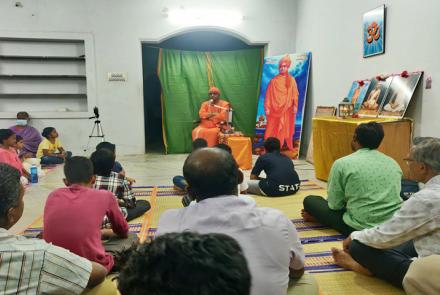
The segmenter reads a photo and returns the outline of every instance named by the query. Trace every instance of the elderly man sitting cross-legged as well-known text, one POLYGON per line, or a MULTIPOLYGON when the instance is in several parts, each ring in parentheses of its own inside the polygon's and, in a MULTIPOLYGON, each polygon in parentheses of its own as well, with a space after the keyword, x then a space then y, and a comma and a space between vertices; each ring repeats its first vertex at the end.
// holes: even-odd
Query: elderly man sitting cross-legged
POLYGON ((1 294, 80 294, 87 287, 92 287, 102 282, 107 274, 107 270, 99 264, 78 256, 64 249, 38 239, 29 239, 11 234, 7 231, 22 217, 24 206, 24 189, 20 182, 20 173, 14 168, 6 164, 0 164, 0 276, 1 294))
POLYGON ((409 156, 406 160, 408 164, 411 178, 419 182, 425 183, 423 189, 411 196, 393 216, 392 218, 376 227, 353 232, 343 243, 344 250, 332 249, 335 262, 341 266, 368 275, 374 275, 389 282, 398 287, 402 288, 402 282, 412 262, 414 257, 425 257, 431 255, 440 254, 440 139, 427 139, 412 147, 409 156))
POLYGON ((186 160, 183 169, 184 176, 188 184, 188 193, 197 203, 182 209, 175 209, 164 212, 159 221, 157 236, 173 232, 194 231, 202 234, 211 233, 222 233, 232 237, 238 241, 248 262, 252 278, 251 295, 285 295, 290 278, 297 280, 293 294, 317 294, 317 286, 308 275, 303 276, 304 266, 304 253, 295 228, 289 219, 277 210, 269 208, 257 208, 254 202, 249 202, 237 196, 237 186, 241 181, 237 165, 231 154, 219 148, 203 148, 191 153, 186 160))

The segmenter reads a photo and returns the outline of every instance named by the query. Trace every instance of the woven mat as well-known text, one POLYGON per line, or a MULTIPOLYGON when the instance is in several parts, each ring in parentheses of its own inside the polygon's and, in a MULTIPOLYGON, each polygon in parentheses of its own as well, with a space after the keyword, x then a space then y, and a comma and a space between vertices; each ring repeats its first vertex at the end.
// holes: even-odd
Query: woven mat
MULTIPOLYGON (((351 294, 362 295, 373 294, 396 295, 404 294, 404 292, 376 278, 368 277, 345 270, 334 264, 330 251, 331 247, 341 248, 341 242, 344 238, 336 231, 316 223, 304 222, 300 215, 303 199, 308 195, 317 195, 326 196, 326 190, 311 181, 305 180, 301 184, 301 189, 295 195, 278 198, 270 198, 258 196, 253 196, 256 201, 258 206, 275 208, 281 211, 290 218, 296 227, 306 254, 305 267, 306 271, 312 274, 317 280, 323 295, 340 295, 351 294)), ((133 188, 137 196, 153 196, 150 220, 147 227, 142 228, 144 232, 142 236, 145 240, 154 238, 159 218, 162 213, 167 209, 182 208, 181 199, 182 193, 178 193, 174 191, 172 186, 159 186, 157 187, 146 186, 133 188)))
MULTIPOLYGON (((295 195, 278 198, 270 198, 258 196, 253 196, 258 206, 275 208, 281 211, 292 220, 297 229, 306 254, 305 268, 307 272, 312 273, 318 282, 322 295, 364 295, 375 294, 391 295, 404 294, 404 292, 378 279, 357 274, 351 271, 347 271, 334 264, 330 251, 331 247, 341 248, 341 242, 343 238, 338 232, 315 223, 304 222, 300 215, 303 200, 306 195, 326 195, 326 190, 311 181, 303 180, 300 189, 295 195)), ((135 194, 138 199, 148 199, 151 204, 151 209, 143 216, 130 222, 130 231, 137 233, 141 241, 149 240, 154 238, 160 216, 165 210, 178 208, 182 208, 181 200, 182 194, 174 191, 172 186, 138 186, 133 188, 135 194)), ((35 236, 42 228, 42 216, 24 231, 25 236, 35 236)))
MULTIPOLYGON (((34 238, 40 233, 43 231, 43 215, 39 217, 28 226, 27 227, 20 235, 23 235, 30 238, 34 238)), ((147 214, 149 213, 147 213, 142 216, 132 220, 132 221, 128 222, 129 226, 129 232, 132 233, 138 234, 138 237, 144 228, 142 227, 146 227, 145 223, 147 214)), ((142 199, 147 200, 150 198, 144 197, 139 197, 136 199, 142 199)))

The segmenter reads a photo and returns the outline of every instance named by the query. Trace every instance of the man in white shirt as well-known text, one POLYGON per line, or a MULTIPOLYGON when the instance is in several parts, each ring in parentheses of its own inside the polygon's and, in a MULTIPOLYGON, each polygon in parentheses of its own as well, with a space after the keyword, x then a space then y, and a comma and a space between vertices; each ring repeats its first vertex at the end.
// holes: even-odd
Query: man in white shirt
MULTIPOLYGON (((255 204, 237 197, 237 187, 239 176, 237 164, 231 155, 226 151, 216 148, 203 148, 192 153, 186 160, 183 168, 184 176, 188 184, 188 194, 198 202, 184 209, 175 209, 164 212, 159 221, 157 236, 172 232, 194 231, 202 234, 211 233, 220 233, 228 235, 236 239, 242 248, 248 263, 252 278, 251 295, 285 295, 290 278, 299 279, 304 273, 304 253, 295 228, 289 219, 278 210, 267 208, 257 208, 255 204)), ((310 283, 310 287, 301 289, 301 294, 317 294, 317 284, 310 283)))
POLYGON ((382 224, 372 228, 353 232, 343 243, 344 251, 333 248, 332 252, 336 263, 343 267, 368 275, 374 275, 387 281, 398 287, 402 288, 402 282, 405 275, 414 258, 440 254, 440 139, 426 139, 412 147, 410 154, 406 160, 410 171, 410 177, 419 182, 425 183, 424 188, 415 194, 403 204, 400 210, 396 211, 392 218, 382 224))
POLYGON ((101 265, 78 256, 64 249, 37 239, 29 239, 11 234, 7 231, 22 217, 24 205, 23 201, 24 189, 20 182, 20 175, 19 171, 8 165, 0 163, 0 282, 1 294, 80 294, 87 287, 95 286, 103 281, 107 273, 106 269, 101 265))

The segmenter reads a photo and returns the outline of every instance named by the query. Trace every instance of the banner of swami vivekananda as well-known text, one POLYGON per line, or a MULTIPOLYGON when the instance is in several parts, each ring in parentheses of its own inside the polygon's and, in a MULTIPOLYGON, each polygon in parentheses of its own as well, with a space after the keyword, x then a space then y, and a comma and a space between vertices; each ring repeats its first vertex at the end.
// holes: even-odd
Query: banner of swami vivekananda
POLYGON ((264 60, 260 94, 258 104, 256 123, 256 135, 254 139, 253 146, 254 153, 259 154, 263 151, 263 143, 265 138, 272 137, 277 137, 280 141, 282 151, 294 159, 298 158, 300 145, 304 111, 307 89, 311 57, 311 52, 296 54, 288 54, 277 56, 266 57, 264 60))

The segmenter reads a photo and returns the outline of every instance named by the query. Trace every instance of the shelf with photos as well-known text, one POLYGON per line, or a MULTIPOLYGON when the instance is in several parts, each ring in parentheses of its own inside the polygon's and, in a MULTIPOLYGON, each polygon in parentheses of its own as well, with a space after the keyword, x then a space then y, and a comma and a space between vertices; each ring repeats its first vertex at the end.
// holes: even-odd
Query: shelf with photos
POLYGON ((371 79, 358 80, 353 82, 348 94, 343 103, 339 104, 339 109, 343 115, 353 114, 359 117, 399 118, 403 118, 408 107, 413 97, 415 91, 423 74, 423 71, 412 72, 404 71, 402 73, 385 75, 379 75, 371 79), (349 108, 353 108, 351 114, 349 108))

